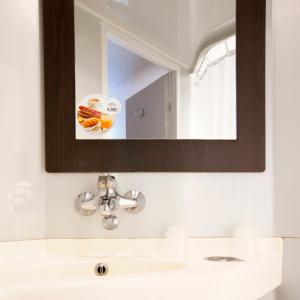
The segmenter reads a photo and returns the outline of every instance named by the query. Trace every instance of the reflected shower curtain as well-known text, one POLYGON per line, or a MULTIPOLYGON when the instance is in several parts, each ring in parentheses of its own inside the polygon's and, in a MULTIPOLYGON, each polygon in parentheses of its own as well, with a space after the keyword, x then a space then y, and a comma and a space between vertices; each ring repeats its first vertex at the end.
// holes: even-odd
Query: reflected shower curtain
POLYGON ((208 68, 202 79, 196 83, 192 78, 191 95, 190 115, 189 122, 189 131, 184 135, 188 135, 190 139, 217 139, 232 140, 236 139, 236 117, 237 119, 236 110, 236 55, 228 56, 220 62, 208 68))

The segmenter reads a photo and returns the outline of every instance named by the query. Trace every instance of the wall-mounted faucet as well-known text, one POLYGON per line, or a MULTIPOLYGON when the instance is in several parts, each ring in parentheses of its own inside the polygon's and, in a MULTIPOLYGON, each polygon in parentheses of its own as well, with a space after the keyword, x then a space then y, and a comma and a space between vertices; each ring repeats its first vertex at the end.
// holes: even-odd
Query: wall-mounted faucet
POLYGON ((98 179, 98 191, 96 195, 89 192, 83 193, 77 196, 75 204, 76 209, 81 215, 85 216, 89 216, 93 214, 98 210, 103 218, 103 224, 104 228, 108 230, 112 230, 118 227, 119 222, 118 218, 115 214, 116 210, 120 208, 124 208, 130 213, 137 213, 143 210, 145 206, 145 198, 143 194, 137 191, 130 191, 123 196, 120 195, 116 190, 116 182, 115 177, 109 174, 101 174, 98 179))

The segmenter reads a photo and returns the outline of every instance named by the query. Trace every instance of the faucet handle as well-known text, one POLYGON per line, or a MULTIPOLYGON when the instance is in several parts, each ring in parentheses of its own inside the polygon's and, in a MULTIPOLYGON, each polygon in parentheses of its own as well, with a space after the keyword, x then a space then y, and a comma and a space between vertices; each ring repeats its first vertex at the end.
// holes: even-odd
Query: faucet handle
POLYGON ((116 189, 116 180, 114 176, 110 175, 108 175, 108 179, 107 184, 108 189, 116 189))
POLYGON ((101 174, 98 178, 98 189, 101 190, 115 189, 117 184, 116 185, 116 181, 115 177, 109 174, 101 174))
POLYGON ((98 178, 98 185, 97 183, 98 190, 107 190, 107 184, 108 178, 108 174, 101 174, 98 178))
POLYGON ((98 178, 98 189, 101 190, 115 189, 116 187, 116 182, 115 177, 109 174, 101 174, 98 178))
POLYGON ((115 177, 109 174, 103 174, 99 176, 98 181, 98 196, 103 197, 115 197, 116 195, 116 182, 115 177))
POLYGON ((96 211, 98 208, 98 198, 93 194, 88 192, 80 194, 76 198, 75 204, 75 208, 78 212, 78 213, 84 216, 89 216, 96 212, 96 211))

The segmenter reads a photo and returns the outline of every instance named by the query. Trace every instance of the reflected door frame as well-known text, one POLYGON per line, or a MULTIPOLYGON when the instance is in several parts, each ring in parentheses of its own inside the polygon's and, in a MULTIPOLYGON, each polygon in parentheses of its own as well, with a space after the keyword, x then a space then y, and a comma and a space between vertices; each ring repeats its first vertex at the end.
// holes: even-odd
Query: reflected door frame
POLYGON ((104 49, 101 53, 101 63, 102 67, 101 74, 102 80, 101 85, 103 94, 108 96, 108 60, 107 49, 109 40, 150 62, 163 68, 170 70, 169 75, 169 98, 167 103, 165 103, 167 117, 165 119, 169 121, 165 125, 166 139, 177 139, 180 131, 180 115, 179 111, 180 107, 180 81, 181 67, 180 63, 169 58, 169 56, 160 50, 148 44, 143 40, 128 31, 113 24, 109 21, 100 16, 96 16, 101 19, 99 26, 101 30, 101 49, 104 49))

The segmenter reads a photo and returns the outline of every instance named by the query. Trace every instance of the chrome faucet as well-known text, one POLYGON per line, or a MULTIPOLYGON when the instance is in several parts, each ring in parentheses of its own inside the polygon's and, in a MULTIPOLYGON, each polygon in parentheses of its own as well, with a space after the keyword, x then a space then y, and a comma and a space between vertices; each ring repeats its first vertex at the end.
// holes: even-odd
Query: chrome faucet
POLYGON ((81 215, 85 216, 89 216, 93 214, 98 210, 103 218, 103 225, 105 229, 109 230, 113 230, 118 227, 119 221, 118 217, 115 214, 118 209, 122 208, 126 210, 131 213, 139 213, 144 209, 145 205, 145 198, 143 194, 137 191, 130 191, 123 196, 120 195, 116 190, 116 181, 115 177, 109 174, 101 174, 98 178, 98 182, 97 186, 98 190, 95 195, 89 192, 83 193, 77 196, 75 204, 76 209, 81 215))

